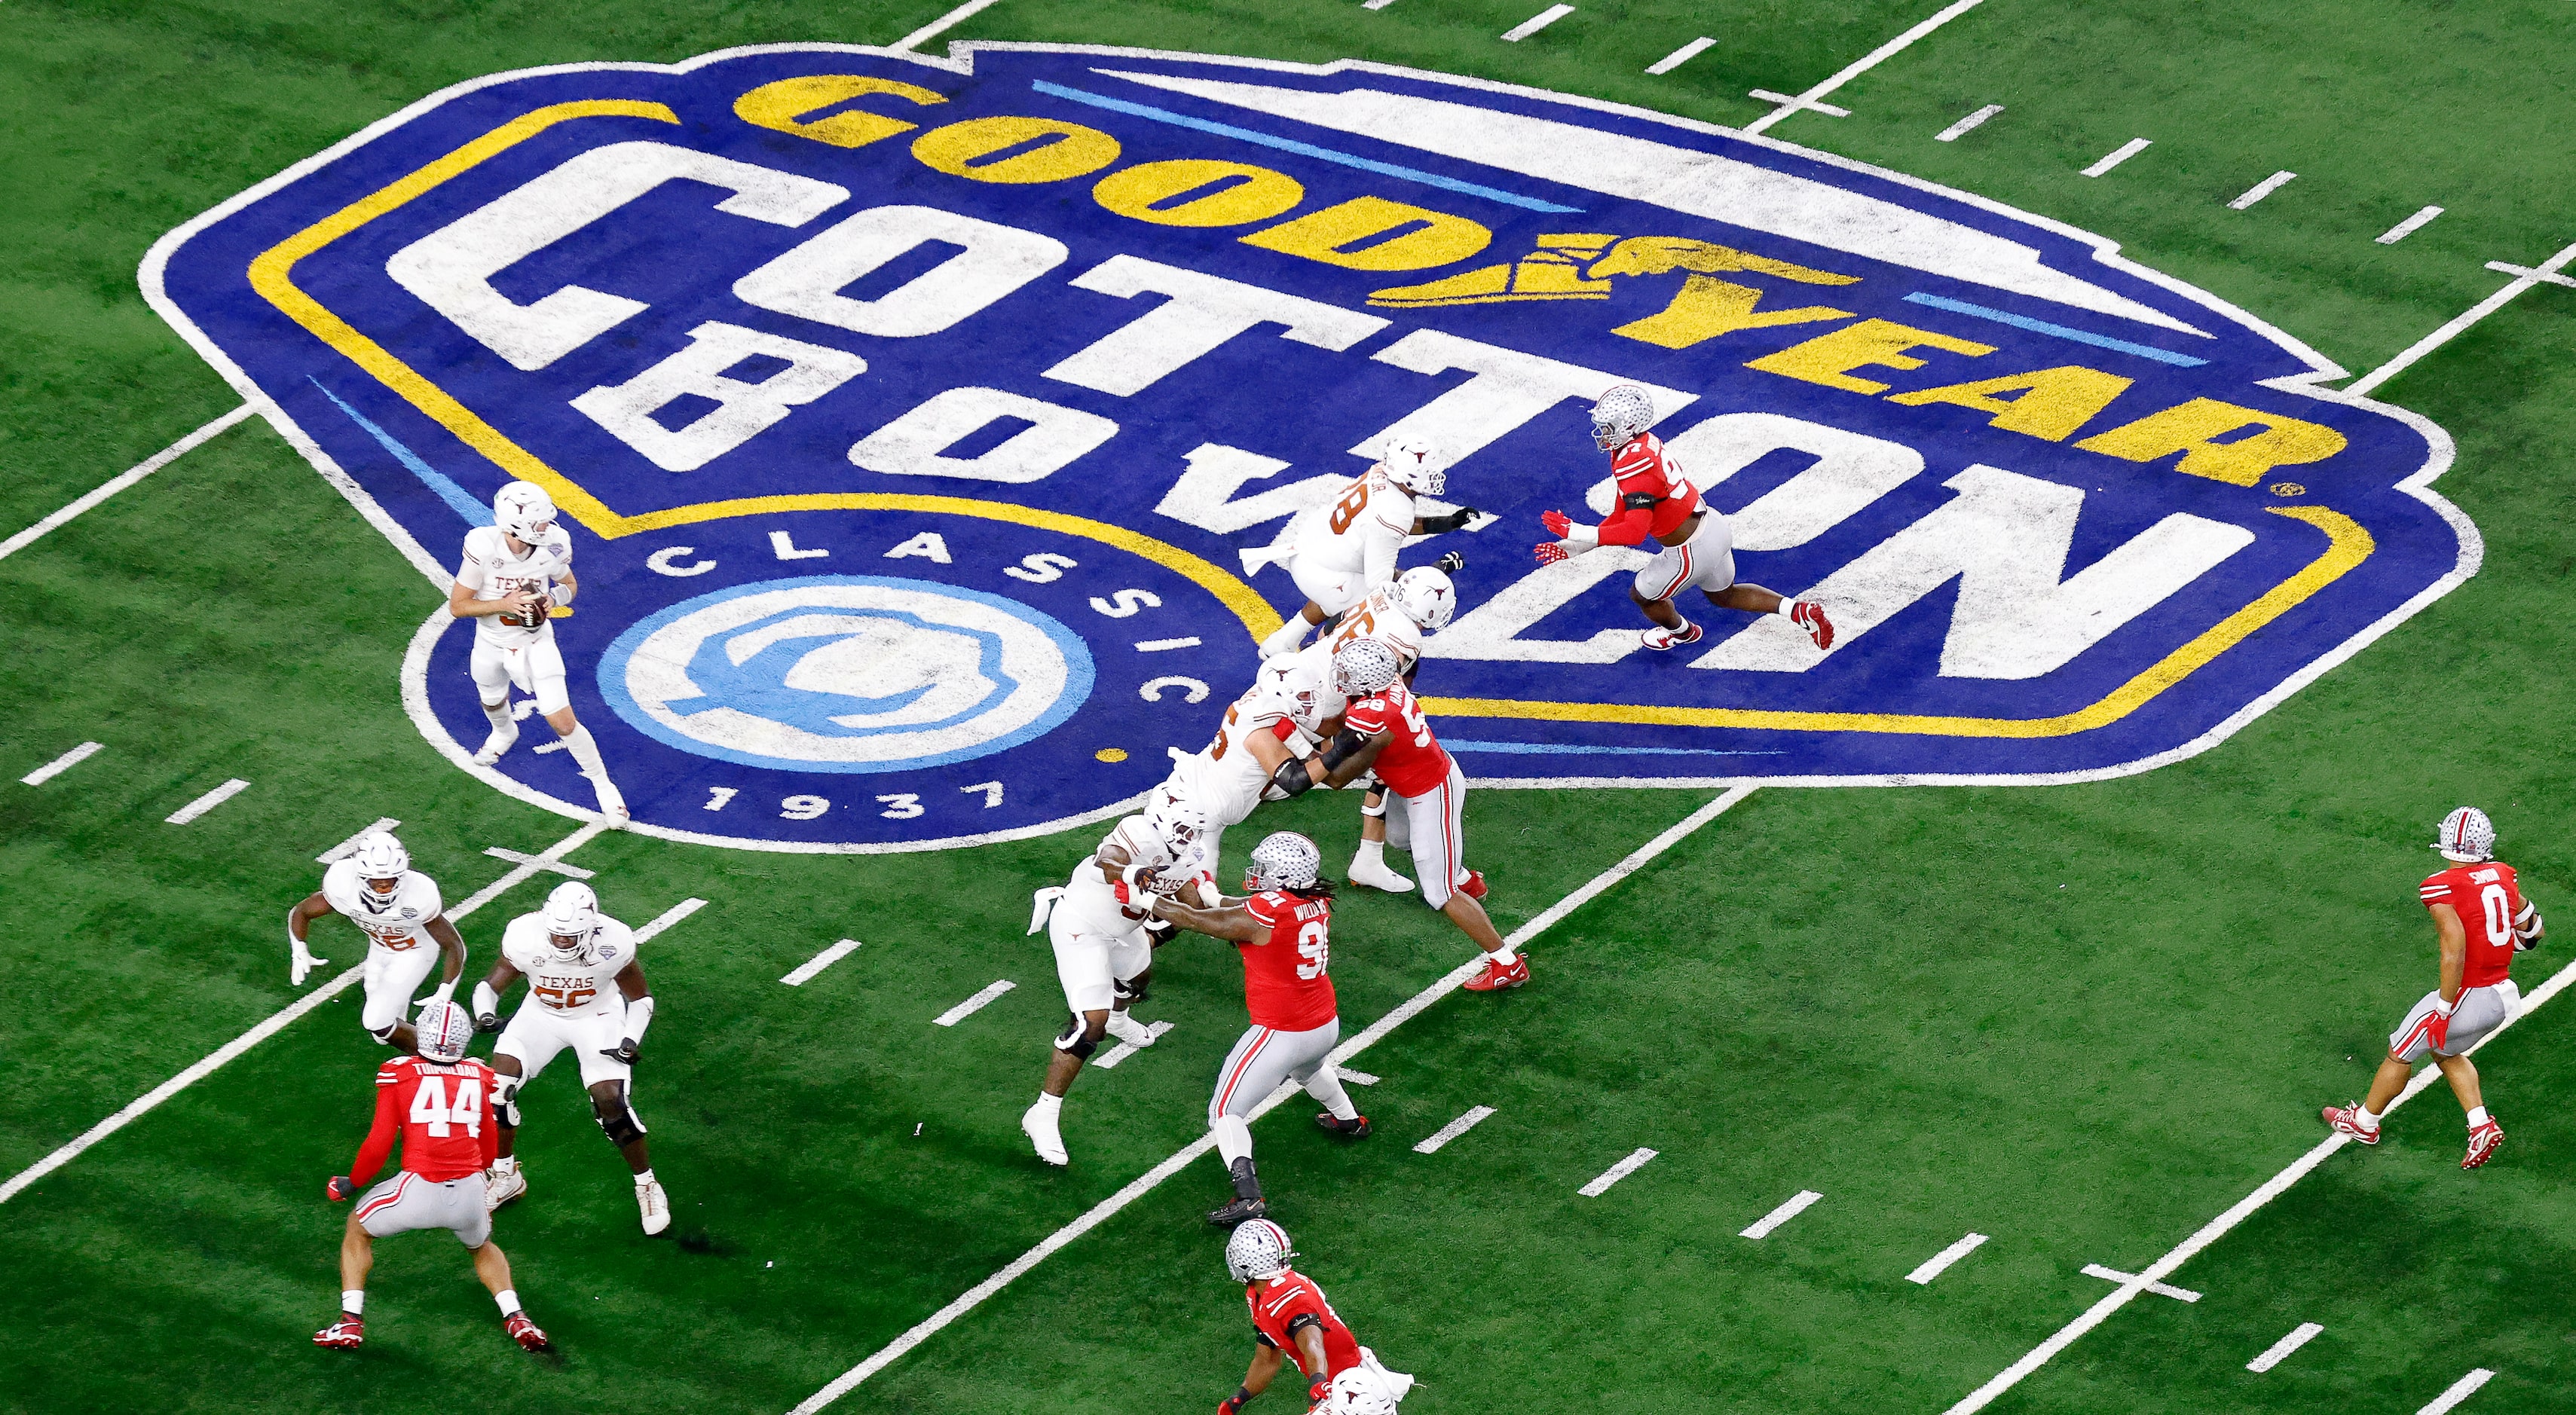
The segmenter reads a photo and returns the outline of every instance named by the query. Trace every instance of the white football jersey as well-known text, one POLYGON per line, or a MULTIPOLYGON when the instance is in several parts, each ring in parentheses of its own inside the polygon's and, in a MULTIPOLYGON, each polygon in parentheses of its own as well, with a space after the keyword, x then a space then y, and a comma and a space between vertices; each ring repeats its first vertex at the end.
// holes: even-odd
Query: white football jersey
POLYGON ((1373 587, 1394 578, 1396 554, 1411 533, 1416 517, 1414 496, 1391 479, 1381 467, 1374 467, 1351 483, 1332 502, 1308 512, 1297 542, 1297 555, 1305 563, 1336 572, 1365 574, 1366 583, 1373 587))
MULTIPOLYGON (((522 589, 544 594, 569 572, 572 552, 569 536, 559 524, 550 529, 544 541, 522 556, 511 553, 508 535, 498 527, 486 526, 470 530, 465 537, 463 559, 456 578, 480 601, 501 600, 522 589)), ((522 648, 551 633, 550 621, 531 628, 502 623, 503 615, 487 615, 476 618, 477 635, 507 648, 522 648)))
POLYGON ((603 915, 593 933, 588 961, 561 962, 552 949, 541 912, 516 917, 506 928, 502 944, 502 956, 528 978, 530 991, 523 1007, 540 1007, 550 1014, 566 1017, 623 1016, 626 1004, 613 979, 636 958, 636 946, 629 926, 603 915))
POLYGON ((1362 637, 1377 639, 1395 654, 1399 672, 1410 671, 1420 657, 1423 632, 1397 602, 1392 584, 1375 588, 1361 604, 1348 610, 1336 631, 1309 647, 1308 652, 1319 652, 1326 663, 1325 680, 1329 685, 1329 662, 1331 651, 1362 637))
POLYGON ((425 929, 428 923, 442 914, 443 902, 434 881, 419 871, 405 871, 391 897, 376 895, 360 877, 356 860, 345 858, 328 866, 321 888, 327 904, 366 932, 374 944, 396 952, 436 946, 425 929))
MULTIPOLYGON (((1135 898, 1127 905, 1118 900, 1116 887, 1103 876, 1096 851, 1077 866, 1066 885, 1066 894, 1055 906, 1058 918, 1075 933, 1123 936, 1141 927, 1147 916, 1143 898, 1135 898)), ((1202 872, 1208 865, 1195 845, 1179 859, 1147 827, 1142 813, 1122 818, 1103 841, 1103 846, 1114 843, 1124 848, 1133 864, 1162 868, 1167 878, 1182 878, 1202 872)))
POLYGON ((1216 736, 1200 752, 1178 759, 1167 784, 1177 795, 1204 810, 1211 827, 1220 830, 1242 822, 1262 799, 1271 775, 1243 740, 1256 733, 1267 731, 1289 746, 1292 755, 1303 755, 1319 735, 1322 721, 1341 714, 1346 702, 1330 688, 1329 660, 1319 674, 1312 656, 1301 652, 1265 662, 1257 672, 1255 683, 1229 708, 1216 736))

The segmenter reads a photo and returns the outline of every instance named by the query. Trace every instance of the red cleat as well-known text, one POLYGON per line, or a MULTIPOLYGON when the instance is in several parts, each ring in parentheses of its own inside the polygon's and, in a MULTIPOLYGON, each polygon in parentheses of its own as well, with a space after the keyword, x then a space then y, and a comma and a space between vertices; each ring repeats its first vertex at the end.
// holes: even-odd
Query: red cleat
POLYGON ((1367 1116, 1359 1116, 1349 1121, 1344 1121, 1328 1112, 1322 1112, 1315 1117, 1319 1127, 1338 1136, 1354 1139, 1367 1138, 1373 1131, 1367 1116))
POLYGON ((1821 606, 1812 602, 1799 601, 1792 604, 1791 621, 1805 630, 1820 651, 1830 650, 1835 640, 1835 631, 1821 606))
POLYGON ((2460 1166, 2465 1170, 2480 1167, 2488 1161, 2504 1139, 2504 1134, 2499 1126, 2491 1119, 2469 1130, 2466 1153, 2460 1166))
POLYGON ((344 1312, 332 1325, 316 1333, 312 1339, 315 1345, 333 1349, 356 1349, 363 1344, 363 1322, 361 1317, 344 1312))
POLYGON ((505 1332, 524 1349, 531 1352, 546 1352, 551 1350, 550 1343, 541 1329, 522 1311, 510 1315, 505 1321, 505 1332))
POLYGON ((2380 1131, 2375 1128, 2366 1129, 2360 1126, 2356 1118, 2360 1107, 2357 1103, 2346 1107, 2325 1107, 2322 1113, 2323 1120, 2333 1129, 2351 1137, 2361 1144, 2374 1145, 2380 1141, 2380 1131))
POLYGON ((1499 964, 1489 957, 1482 972, 1466 981, 1463 986, 1470 991, 1487 992, 1516 988, 1525 984, 1531 979, 1526 957, 1518 957, 1508 966, 1499 964))
POLYGON ((1659 625, 1643 632, 1641 642, 1649 650, 1664 651, 1698 642, 1703 636, 1703 628, 1697 623, 1686 623, 1683 629, 1676 631, 1659 625))
POLYGON ((1480 901, 1486 897, 1488 889, 1484 876, 1478 871, 1470 871, 1464 881, 1458 885, 1457 892, 1480 901))

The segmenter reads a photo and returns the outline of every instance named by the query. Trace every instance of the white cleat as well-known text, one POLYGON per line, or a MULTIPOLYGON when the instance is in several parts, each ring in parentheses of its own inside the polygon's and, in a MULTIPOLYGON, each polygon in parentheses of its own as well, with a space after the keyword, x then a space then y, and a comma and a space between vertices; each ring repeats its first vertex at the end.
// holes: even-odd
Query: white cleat
POLYGON ((1069 1156, 1061 1139, 1056 1117, 1041 1110, 1039 1106, 1033 1105, 1022 1117, 1021 1125, 1024 1132, 1033 1144, 1037 1154, 1046 1163, 1061 1167, 1069 1164, 1069 1156))
POLYGON ((657 1179, 636 1184, 635 1191, 640 1213, 643 1232, 648 1236, 657 1236, 668 1228, 671 1220, 665 1191, 657 1179))
POLYGON ((594 781, 599 811, 605 823, 612 829, 624 829, 631 821, 630 813, 619 789, 603 775, 594 781))
POLYGON ((496 1212, 500 1207, 524 1197, 528 1190, 528 1183, 519 1168, 514 1165, 505 1171, 497 1165, 485 1172, 487 1188, 486 1198, 487 1212, 496 1212))
POLYGON ((1128 1011, 1114 1010, 1109 1013, 1106 1028, 1109 1035, 1124 1043, 1140 1048, 1153 1046, 1156 1037, 1148 1026, 1138 1021, 1128 1011))
POLYGON ((493 765, 514 745, 519 735, 517 724, 513 722, 505 727, 495 728, 472 759, 478 765, 493 765))
POLYGON ((1350 884, 1395 893, 1411 892, 1415 887, 1413 879, 1396 874, 1381 861, 1365 861, 1355 856, 1346 874, 1350 884))

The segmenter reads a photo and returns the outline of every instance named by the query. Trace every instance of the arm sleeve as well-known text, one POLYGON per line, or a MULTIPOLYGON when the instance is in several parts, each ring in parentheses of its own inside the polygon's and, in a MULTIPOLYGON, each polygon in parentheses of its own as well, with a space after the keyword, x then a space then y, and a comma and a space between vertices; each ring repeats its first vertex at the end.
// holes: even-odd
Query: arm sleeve
POLYGON ((484 1118, 480 1148, 482 1167, 488 1171, 497 1159, 500 1134, 500 1119, 493 1102, 498 1080, 497 1072, 487 1078, 484 1101, 484 1118))
MULTIPOLYGON (((349 1177, 360 1188, 373 1180, 391 1154, 399 1131, 398 1102, 401 1089, 399 1078, 386 1073, 379 1073, 376 1111, 371 1130, 352 1162, 349 1177)), ((497 1127, 490 1127, 494 1138, 497 1145, 497 1127)))
POLYGON ((1622 509, 1605 520, 1597 529, 1597 541, 1601 545, 1634 546, 1641 545, 1650 533, 1653 518, 1650 509, 1622 509))

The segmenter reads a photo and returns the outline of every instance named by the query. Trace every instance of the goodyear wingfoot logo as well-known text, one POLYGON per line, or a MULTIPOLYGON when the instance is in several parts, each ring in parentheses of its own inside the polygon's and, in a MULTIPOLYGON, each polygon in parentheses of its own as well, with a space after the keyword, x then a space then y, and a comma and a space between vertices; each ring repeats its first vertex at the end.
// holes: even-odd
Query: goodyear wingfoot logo
MULTIPOLYGON (((1042 831, 1116 810, 1206 739, 1297 590, 1276 562, 1390 437, 1424 437, 1445 454, 1451 499, 1493 513, 1407 554, 1465 553, 1457 621, 1429 642, 1419 687, 1450 745, 1482 780, 2066 780, 2140 769, 2212 744, 2475 569, 2476 532, 2431 490, 2449 443, 2423 419, 2323 390, 2337 372, 2281 331, 2117 256, 2108 242, 1965 195, 1725 131, 1523 90, 1349 62, 1316 68, 1128 51, 966 46, 951 60, 815 45, 505 75, 441 92, 173 233, 144 271, 157 306, 439 575, 505 480, 545 485, 572 524, 583 594, 557 628, 575 699, 644 829, 772 849, 903 849, 1042 831), (1615 547, 1540 566, 1540 513, 1606 514, 1615 496, 1583 409, 1614 382, 1647 389, 1670 453, 1730 524, 1738 579, 1828 605, 1841 634, 1824 650, 1787 620, 1682 603, 1708 633, 1678 653, 1645 653, 1628 588, 1648 555, 1615 547)), ((470 629, 427 618, 405 671, 415 720, 460 763, 487 729, 466 671, 470 629)), ((587 807, 590 792, 540 729, 485 775, 506 791, 587 807)))

